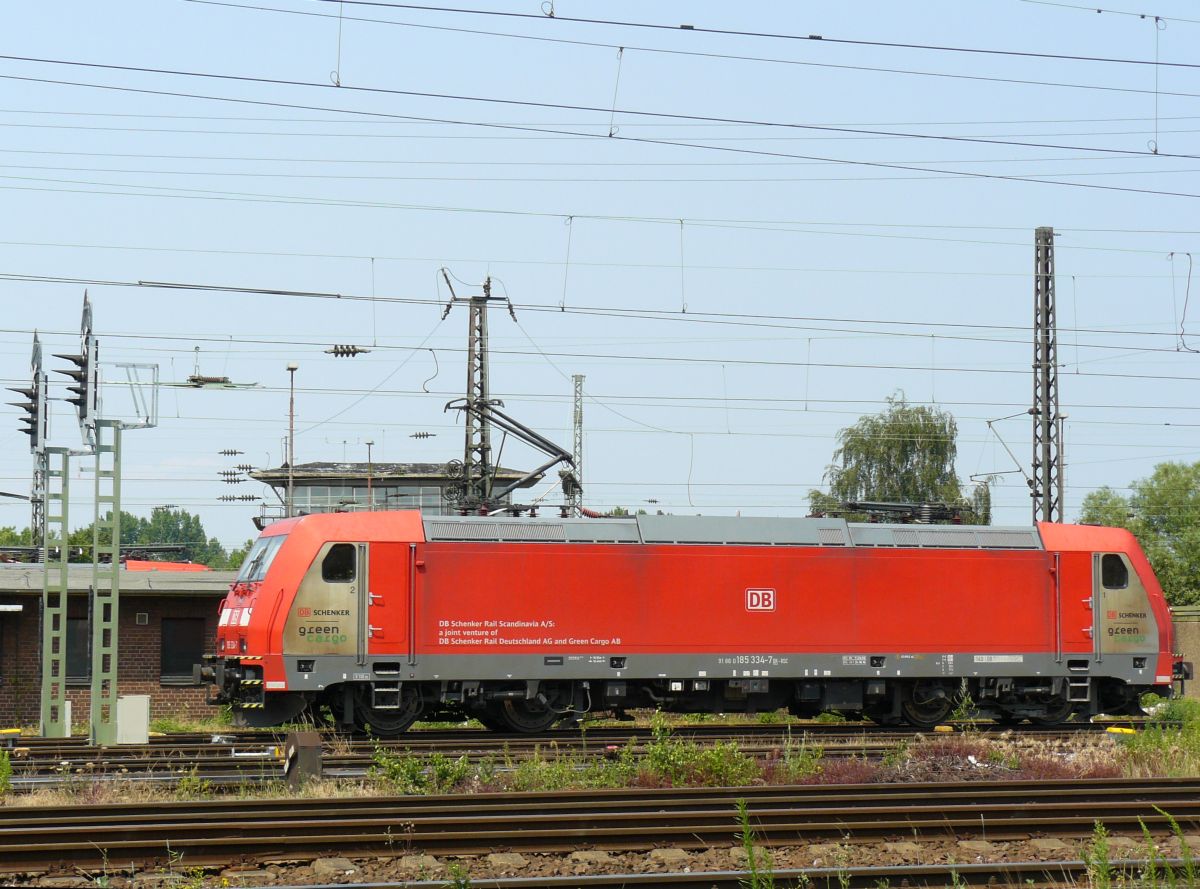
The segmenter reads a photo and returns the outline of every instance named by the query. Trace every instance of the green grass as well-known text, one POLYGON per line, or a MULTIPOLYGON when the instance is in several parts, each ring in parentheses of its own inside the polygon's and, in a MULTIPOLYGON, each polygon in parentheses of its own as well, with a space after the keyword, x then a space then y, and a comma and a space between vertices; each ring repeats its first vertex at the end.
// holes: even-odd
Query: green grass
MULTIPOLYGON (((159 717, 152 720, 149 727, 150 731, 163 734, 219 732, 229 730, 232 726, 232 716, 227 708, 221 708, 209 716, 202 719, 198 719, 177 715, 159 717)), ((85 728, 84 734, 88 733, 85 728)))
POLYGON ((1123 771, 1131 776, 1145 776, 1184 777, 1200 775, 1200 701, 1188 699, 1173 699, 1164 701, 1148 695, 1142 706, 1154 708, 1154 712, 1150 722, 1143 731, 1127 736, 1122 745, 1119 758, 1123 771))

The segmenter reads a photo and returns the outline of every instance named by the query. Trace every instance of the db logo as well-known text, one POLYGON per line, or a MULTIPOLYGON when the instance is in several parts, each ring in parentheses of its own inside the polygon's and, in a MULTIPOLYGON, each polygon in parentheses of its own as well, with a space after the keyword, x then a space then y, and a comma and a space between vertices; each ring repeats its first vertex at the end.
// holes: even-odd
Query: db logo
POLYGON ((1115 611, 1109 610, 1111 611, 1107 611, 1107 618, 1111 620, 1117 619, 1118 613, 1115 611))
POLYGON ((773 612, 776 608, 776 591, 773 589, 746 589, 746 611, 762 611, 773 612))
POLYGON ((312 611, 311 608, 306 607, 302 607, 298 609, 298 615, 302 617, 308 617, 312 615, 312 611))

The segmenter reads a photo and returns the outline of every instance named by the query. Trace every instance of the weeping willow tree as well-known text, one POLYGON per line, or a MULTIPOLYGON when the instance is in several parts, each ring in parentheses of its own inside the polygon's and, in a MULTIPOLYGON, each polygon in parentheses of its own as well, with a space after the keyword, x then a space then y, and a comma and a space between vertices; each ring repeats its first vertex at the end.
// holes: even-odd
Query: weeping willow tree
POLYGON ((934 407, 908 404, 902 392, 887 398, 887 408, 880 413, 861 417, 857 423, 840 431, 837 436, 838 446, 825 473, 829 494, 814 490, 810 492, 810 504, 815 512, 835 511, 844 501, 879 501, 893 503, 945 503, 966 509, 969 522, 986 525, 990 520, 990 492, 986 482, 975 488, 969 500, 964 497, 961 483, 955 471, 957 426, 952 414, 934 407))

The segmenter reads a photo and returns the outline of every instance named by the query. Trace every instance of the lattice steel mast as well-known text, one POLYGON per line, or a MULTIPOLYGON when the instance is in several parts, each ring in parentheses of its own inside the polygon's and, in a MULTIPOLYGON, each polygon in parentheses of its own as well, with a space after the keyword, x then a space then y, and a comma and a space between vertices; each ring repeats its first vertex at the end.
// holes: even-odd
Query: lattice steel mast
POLYGON ((483 407, 491 404, 489 386, 488 362, 489 358, 487 311, 491 295, 491 280, 489 276, 483 283, 483 296, 470 296, 467 365, 467 408, 465 415, 464 477, 466 502, 487 502, 492 485, 491 424, 483 407))
MULTIPOLYGON (((74 382, 66 388, 72 396, 65 399, 76 407, 85 449, 74 453, 95 457, 92 552, 92 578, 89 605, 91 639, 90 742, 94 745, 110 745, 117 742, 118 651, 119 641, 122 432, 127 429, 150 428, 157 424, 158 384, 157 365, 120 363, 115 366, 125 371, 138 418, 136 422, 102 418, 98 339, 93 333, 91 304, 84 292, 79 354, 55 355, 70 362, 75 367, 58 370, 74 382), (143 380, 139 373, 149 372, 149 380, 143 380)), ((65 476, 67 453, 66 449, 46 449, 63 454, 61 576, 64 610, 66 597, 66 538, 67 484, 65 476)), ((51 674, 43 672, 43 697, 47 694, 45 686, 51 674)), ((47 509, 47 548, 51 517, 47 509)), ((47 586, 51 583, 48 563, 47 586)), ((51 470, 49 479, 57 477, 51 470)))
POLYGON ((1035 301, 1033 375, 1034 379, 1033 404, 1030 413, 1033 419, 1033 449, 1031 491, 1033 521, 1062 522, 1064 486, 1062 439, 1062 418, 1059 411, 1056 310, 1055 305, 1054 232, 1051 227, 1038 227, 1035 233, 1034 295, 1035 301))
POLYGON ((559 463, 572 463, 571 454, 502 411, 503 402, 491 398, 489 389, 487 312, 489 303, 499 301, 505 303, 514 321, 516 316, 512 303, 505 297, 492 297, 490 276, 484 281, 482 295, 459 299, 455 293, 448 274, 443 268, 443 277, 452 295, 441 317, 446 318, 455 303, 466 302, 469 306, 467 394, 465 398, 453 400, 446 405, 447 410, 453 408, 464 412, 465 428, 464 458, 460 466, 455 460, 447 465, 447 476, 460 480, 445 489, 445 496, 464 514, 478 512, 485 514, 506 508, 505 499, 512 491, 543 474, 546 470, 559 463), (548 455, 550 460, 517 480, 498 486, 495 478, 496 466, 492 460, 491 432, 493 426, 548 455))
POLYGON ((39 338, 35 331, 31 361, 31 382, 29 388, 15 388, 10 390, 26 397, 28 401, 14 404, 29 414, 22 421, 27 426, 23 431, 30 436, 30 449, 34 456, 33 483, 31 493, 31 543, 37 550, 37 559, 43 564, 43 585, 41 607, 41 661, 40 734, 45 737, 66 737, 70 735, 70 725, 66 715, 66 659, 69 473, 70 450, 48 446, 49 428, 48 379, 42 364, 42 350, 39 338))
POLYGON ((572 517, 582 517, 583 477, 583 384, 586 376, 576 373, 573 378, 573 483, 569 485, 569 492, 567 498, 567 506, 572 517))

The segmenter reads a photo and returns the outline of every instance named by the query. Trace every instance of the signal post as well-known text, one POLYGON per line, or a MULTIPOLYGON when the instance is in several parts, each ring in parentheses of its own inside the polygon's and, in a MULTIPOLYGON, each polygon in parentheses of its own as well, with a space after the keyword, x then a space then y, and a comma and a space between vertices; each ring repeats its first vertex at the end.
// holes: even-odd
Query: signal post
POLYGON ((68 402, 75 406, 85 446, 80 450, 49 446, 48 380, 42 368, 41 344, 35 332, 29 388, 11 389, 28 399, 16 404, 30 415, 22 419, 35 459, 32 505, 32 531, 43 565, 41 734, 46 737, 69 737, 72 728, 66 716, 66 638, 68 593, 69 473, 71 456, 92 456, 96 459, 92 551, 92 577, 89 606, 91 629, 91 677, 90 742, 97 746, 117 743, 117 686, 121 496, 121 442, 123 430, 157 426, 158 367, 150 364, 116 364, 126 373, 139 420, 133 423, 101 417, 98 341, 92 331, 92 309, 85 291, 79 354, 57 355, 75 366, 57 371, 71 378, 68 402), (141 390, 148 384, 149 397, 141 390))

